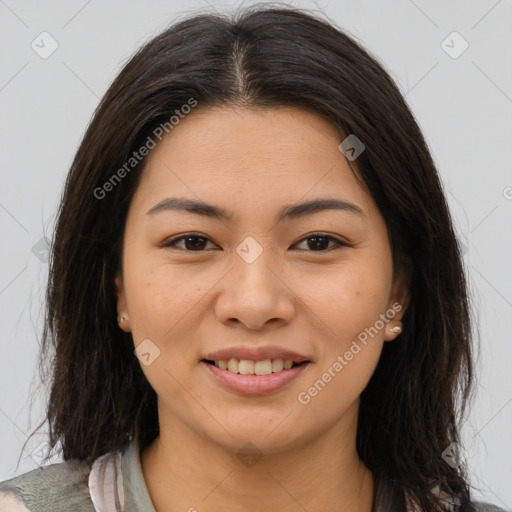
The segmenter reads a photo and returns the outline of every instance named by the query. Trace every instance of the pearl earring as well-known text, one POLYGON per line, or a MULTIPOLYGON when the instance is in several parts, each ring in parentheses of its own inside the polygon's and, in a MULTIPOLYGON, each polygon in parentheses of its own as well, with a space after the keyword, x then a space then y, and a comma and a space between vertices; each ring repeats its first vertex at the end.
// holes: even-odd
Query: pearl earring
POLYGON ((402 329, 401 326, 397 325, 397 326, 391 328, 390 330, 394 333, 400 333, 402 329))
POLYGON ((124 322, 126 320, 125 317, 121 316, 119 318, 118 316, 118 321, 120 322, 124 322))

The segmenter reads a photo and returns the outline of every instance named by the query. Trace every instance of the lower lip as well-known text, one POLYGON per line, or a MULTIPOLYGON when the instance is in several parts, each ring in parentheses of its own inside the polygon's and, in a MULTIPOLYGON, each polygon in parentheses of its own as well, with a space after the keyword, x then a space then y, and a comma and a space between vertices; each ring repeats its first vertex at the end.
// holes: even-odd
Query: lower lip
POLYGON ((231 390, 244 395, 255 396, 262 396, 271 394, 279 390, 297 378, 312 363, 307 363, 267 375, 248 375, 236 374, 229 371, 221 369, 212 364, 201 361, 201 364, 206 367, 221 384, 231 390))

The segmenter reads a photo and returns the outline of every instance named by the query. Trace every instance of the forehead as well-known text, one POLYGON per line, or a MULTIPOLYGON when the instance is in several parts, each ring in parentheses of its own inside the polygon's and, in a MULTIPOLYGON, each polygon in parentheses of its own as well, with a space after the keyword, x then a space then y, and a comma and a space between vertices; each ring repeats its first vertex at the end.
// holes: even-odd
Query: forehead
POLYGON ((357 202, 362 208, 372 209, 371 199, 356 180, 348 162, 338 147, 341 141, 337 130, 328 120, 306 110, 284 107, 273 109, 257 109, 218 107, 202 109, 198 106, 193 112, 180 120, 148 155, 135 199, 147 202, 162 199, 167 195, 178 195, 223 204, 239 205, 256 208, 273 201, 290 203, 322 196, 336 197, 357 202))
POLYGON ((163 157, 171 151, 178 157, 184 156, 207 160, 211 162, 233 159, 246 159, 250 156, 258 156, 259 160, 268 161, 273 160, 277 165, 276 156, 284 162, 298 158, 309 161, 314 159, 319 151, 323 151, 333 144, 336 150, 339 137, 333 125, 324 118, 305 110, 287 107, 271 109, 258 109, 226 107, 198 108, 179 121, 165 137, 156 149, 149 155, 148 164, 156 158, 163 157), (312 152, 313 147, 317 147, 317 151, 312 152), (194 147, 194 153, 189 151, 194 147))

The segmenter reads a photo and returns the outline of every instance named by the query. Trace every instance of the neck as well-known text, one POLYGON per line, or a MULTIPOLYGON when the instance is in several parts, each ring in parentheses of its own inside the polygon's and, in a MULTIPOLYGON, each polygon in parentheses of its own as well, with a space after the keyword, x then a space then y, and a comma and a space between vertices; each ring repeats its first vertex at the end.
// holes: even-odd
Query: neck
POLYGON ((321 510, 327 512, 346 512, 350 511, 371 512, 373 507, 374 485, 373 475, 359 459, 355 447, 357 408, 348 428, 346 418, 343 425, 338 425, 287 451, 244 456, 193 432, 185 425, 173 417, 162 423, 160 414, 160 435, 142 452, 141 465, 148 490, 157 512, 199 511, 228 512, 243 510, 254 512, 273 510, 292 512, 303 510, 321 510))

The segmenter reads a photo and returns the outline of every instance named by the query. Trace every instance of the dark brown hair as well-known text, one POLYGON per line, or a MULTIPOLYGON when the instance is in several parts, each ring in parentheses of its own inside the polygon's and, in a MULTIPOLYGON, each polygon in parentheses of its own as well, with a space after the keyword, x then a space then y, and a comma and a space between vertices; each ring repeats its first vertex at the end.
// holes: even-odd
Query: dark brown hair
POLYGON ((253 6, 229 16, 205 13, 183 18, 140 48, 119 73, 101 101, 79 147, 66 180, 50 256, 47 310, 41 350, 40 370, 51 368, 51 390, 47 411, 52 446, 61 441, 64 460, 75 458, 90 461, 107 452, 120 449, 135 435, 144 448, 159 434, 156 396, 142 372, 130 335, 122 332, 117 325, 114 276, 121 267, 121 249, 127 210, 144 166, 144 159, 99 198, 97 193, 161 125, 193 97, 199 108, 225 105, 259 109, 292 106, 307 109, 329 120, 339 130, 340 142, 351 133, 365 143, 365 151, 353 162, 363 183, 376 202, 387 224, 393 253, 394 272, 409 265, 410 304, 403 318, 403 334, 393 343, 386 343, 376 370, 361 396, 357 438, 357 453, 379 482, 386 483, 387 495, 395 511, 405 510, 405 492, 427 512, 442 510, 430 487, 435 486, 460 500, 462 510, 471 510, 465 465, 453 467, 441 456, 451 443, 460 443, 459 428, 473 386, 472 338, 467 291, 461 255, 440 180, 422 133, 397 86, 374 56, 338 27, 304 10, 267 4, 253 6))

